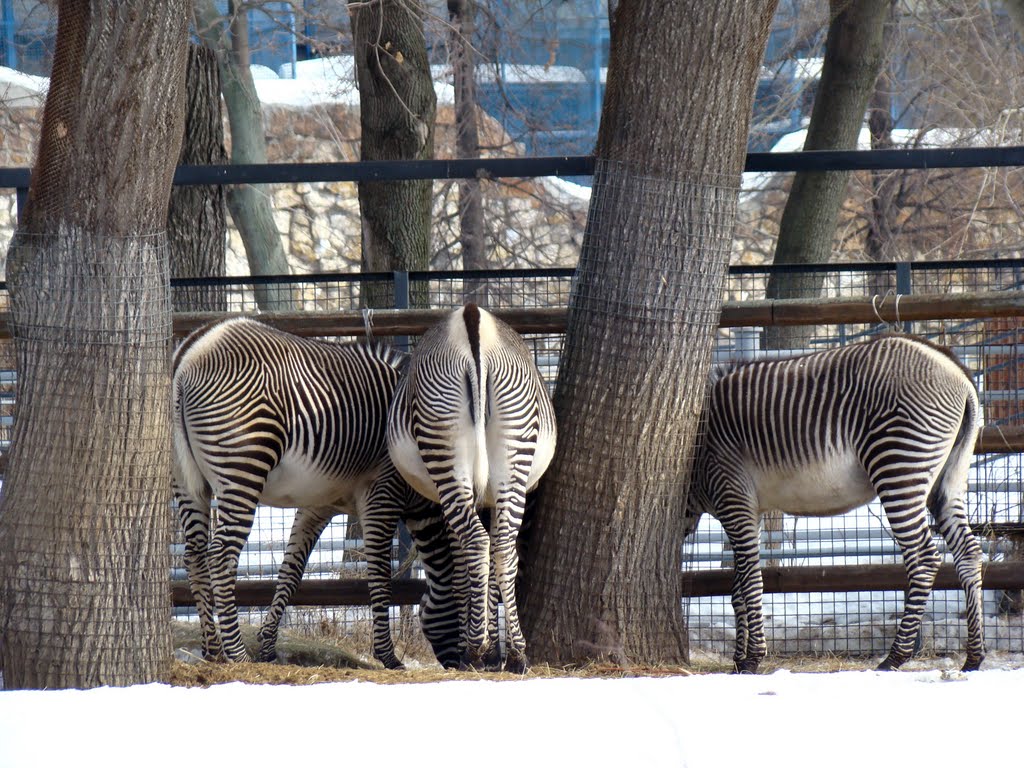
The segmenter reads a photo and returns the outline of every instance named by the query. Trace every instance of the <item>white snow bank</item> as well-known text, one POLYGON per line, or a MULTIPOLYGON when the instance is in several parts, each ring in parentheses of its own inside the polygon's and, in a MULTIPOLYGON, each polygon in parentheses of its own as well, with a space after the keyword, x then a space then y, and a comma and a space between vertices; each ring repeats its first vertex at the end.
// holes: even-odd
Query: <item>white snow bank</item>
POLYGON ((1024 688, 1024 670, 994 670, 963 675, 957 672, 845 672, 825 674, 779 672, 763 676, 706 675, 687 677, 623 679, 529 679, 515 682, 467 681, 386 685, 358 682, 295 686, 226 684, 198 690, 155 685, 85 691, 0 692, 0 766, 177 767, 201 754, 203 764, 241 764, 256 758, 265 765, 287 765, 298 755, 310 765, 386 763, 449 768, 480 765, 483 756, 503 753, 518 765, 549 765, 742 768, 803 768, 908 765, 951 766, 985 763, 1015 765, 1019 760, 1017 699, 1024 688))

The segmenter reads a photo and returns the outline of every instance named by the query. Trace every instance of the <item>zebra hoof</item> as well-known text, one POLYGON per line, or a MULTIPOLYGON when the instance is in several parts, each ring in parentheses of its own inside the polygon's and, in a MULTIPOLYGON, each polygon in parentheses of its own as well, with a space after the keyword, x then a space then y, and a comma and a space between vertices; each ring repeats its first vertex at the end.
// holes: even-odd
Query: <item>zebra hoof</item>
POLYGON ((377 658, 386 669, 393 670, 402 670, 406 669, 404 665, 393 653, 385 656, 378 656, 377 658))
POLYGON ((525 675, 529 667, 527 658, 525 653, 520 653, 510 652, 504 664, 504 671, 511 674, 525 675))
POLYGON ((492 645, 483 655, 481 661, 482 668, 488 671, 501 671, 502 667, 502 663, 500 649, 497 645, 492 645))
POLYGON ((760 663, 760 659, 754 658, 750 658, 735 662, 733 673, 736 674, 756 674, 760 663))
POLYGON ((481 648, 474 651, 467 649, 463 654, 458 668, 463 671, 487 671, 486 658, 486 649, 481 648))
POLYGON ((984 655, 974 657, 968 656, 961 669, 962 672, 970 672, 979 670, 984 659, 984 655))
POLYGON ((876 671, 896 671, 906 660, 889 654, 876 668, 876 671))

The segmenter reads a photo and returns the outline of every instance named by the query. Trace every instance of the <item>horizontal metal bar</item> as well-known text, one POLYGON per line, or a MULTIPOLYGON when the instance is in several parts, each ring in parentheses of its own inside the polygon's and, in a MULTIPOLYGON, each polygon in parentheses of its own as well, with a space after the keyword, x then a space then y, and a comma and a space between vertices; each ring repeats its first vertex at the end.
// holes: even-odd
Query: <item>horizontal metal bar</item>
MULTIPOLYGON (((905 590, 907 586, 906 570, 902 564, 875 565, 767 567, 761 569, 765 593, 869 592, 874 591, 905 590)), ((731 568, 701 571, 689 571, 683 574, 684 595, 691 597, 721 596, 730 594, 734 572, 731 568)), ((1024 589, 1024 561, 985 563, 982 571, 983 589, 1024 589)), ((934 584, 934 590, 961 589, 953 564, 942 564, 934 584)))
MULTIPOLYGON (((259 164, 179 166, 173 179, 176 185, 283 183, 353 181, 389 181, 423 179, 485 178, 517 178, 547 176, 588 176, 593 174, 598 159, 591 155, 574 156, 388 161, 362 161, 337 163, 259 164)), ((744 168, 745 172, 777 172, 923 169, 1024 166, 1024 147, 1018 146, 989 147, 864 150, 826 150, 772 153, 768 152, 748 153, 744 168)), ((31 170, 23 167, 0 168, 0 187, 25 189, 31 185, 31 170)))

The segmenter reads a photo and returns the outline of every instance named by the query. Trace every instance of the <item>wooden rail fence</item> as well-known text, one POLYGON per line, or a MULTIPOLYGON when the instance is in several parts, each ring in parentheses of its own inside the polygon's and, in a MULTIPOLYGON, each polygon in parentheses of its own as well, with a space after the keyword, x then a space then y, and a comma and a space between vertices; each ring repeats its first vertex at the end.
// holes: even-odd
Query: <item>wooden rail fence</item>
MULTIPOLYGON (((762 569, 765 593, 852 592, 867 591, 903 591, 907 585, 906 572, 902 564, 878 564, 880 565, 768 567, 762 569)), ((367 606, 369 598, 367 581, 352 579, 307 579, 302 582, 292 601, 292 605, 317 606, 367 606)), ((731 592, 733 569, 715 569, 703 571, 688 571, 681 575, 684 597, 727 595, 731 592)), ((1019 589, 1024 587, 1024 561, 987 563, 983 571, 983 589, 1019 589)), ((275 585, 273 580, 242 580, 235 589, 239 606, 264 607, 271 603, 275 585)), ((424 582, 419 579, 400 579, 392 582, 392 602, 396 605, 417 605, 424 592, 424 582)), ((935 589, 960 589, 952 564, 943 564, 935 582, 935 589)), ((172 599, 175 606, 193 606, 194 602, 186 581, 174 581, 172 585, 172 599)))
MULTIPOLYGON (((1024 316, 1024 291, 1000 291, 927 295, 906 295, 896 299, 796 299, 725 302, 720 319, 720 327, 750 327, 889 322, 952 319, 975 319, 1024 316)), ((364 336, 369 322, 375 336, 418 335, 447 315, 447 310, 412 310, 374 310, 368 317, 361 312, 271 312, 259 314, 259 320, 301 336, 364 336)), ((783 567, 763 569, 765 592, 876 591, 903 590, 907 583, 903 565, 783 567)), ((369 594, 365 580, 304 580, 291 604, 328 606, 367 605, 369 594)), ((564 333, 567 325, 566 307, 494 310, 521 333, 553 334, 564 333)), ((732 569, 687 572, 682 575, 684 594, 693 597, 730 594, 732 569)), ((1024 453, 1024 427, 985 427, 975 447, 978 453, 1024 453)), ((985 589, 1024 589, 1024 562, 987 563, 984 573, 985 589)), ((239 605, 264 607, 272 600, 274 581, 245 579, 236 585, 239 605)), ((206 324, 230 316, 224 313, 175 313, 172 326, 176 336, 183 336, 206 324)), ((417 604, 425 591, 422 580, 406 579, 393 581, 393 602, 398 605, 417 604)), ((186 582, 172 582, 173 604, 185 607, 194 603, 186 582)), ((952 565, 941 567, 935 589, 960 588, 952 565)), ((0 312, 0 339, 10 338, 9 312, 0 312)))

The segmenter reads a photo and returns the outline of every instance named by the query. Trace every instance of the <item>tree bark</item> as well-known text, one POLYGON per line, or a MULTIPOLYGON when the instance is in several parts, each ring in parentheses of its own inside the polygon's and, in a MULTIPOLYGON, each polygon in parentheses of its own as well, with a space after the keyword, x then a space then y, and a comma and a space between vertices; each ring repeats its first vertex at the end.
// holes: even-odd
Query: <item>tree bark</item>
MULTIPOLYGON (((217 11, 212 0, 195 0, 195 14, 197 31, 208 46, 216 51, 220 70, 221 87, 227 109, 231 138, 231 163, 236 164, 265 164, 267 160, 263 113, 249 66, 247 46, 228 33, 228 25, 217 11)), ((289 266, 274 219, 269 195, 263 185, 233 185, 228 190, 227 203, 233 220, 243 241, 251 275, 289 274, 289 266)), ((261 310, 291 309, 290 297, 280 298, 274 290, 263 287, 255 291, 257 304, 261 310)), ((231 18, 238 19, 240 14, 236 13, 231 18)))
MULTIPOLYGON (((831 22, 828 29, 823 67, 803 150, 855 149, 869 98, 885 58, 883 31, 891 0, 830 0, 831 22)), ((775 265, 803 265, 827 263, 831 254, 835 227, 848 182, 848 172, 800 172, 794 175, 792 187, 781 219, 774 260, 775 265)), ((805 298, 820 295, 822 283, 821 275, 777 272, 768 279, 766 298, 805 298)), ((798 328, 771 328, 766 330, 766 348, 802 347, 806 330, 798 328)))
MULTIPOLYGON (((358 84, 360 93, 361 160, 429 159, 433 157, 436 99, 425 43, 422 6, 420 0, 373 0, 367 3, 350 5, 358 84)), ((432 183, 429 179, 382 182, 360 182, 358 192, 362 221, 362 271, 427 270, 430 263, 430 224, 432 183)), ((369 285, 362 298, 366 307, 393 307, 393 296, 385 289, 369 285)), ((425 294, 411 297, 412 306, 427 306, 427 298, 425 294)))
MULTIPOLYGON (((226 272, 226 213, 224 189, 221 185, 185 185, 172 188, 168 219, 168 237, 170 248, 172 278, 210 277, 223 276, 226 272)), ((184 135, 178 165, 224 164, 228 161, 225 150, 220 95, 220 83, 216 55, 210 48, 192 44, 189 48, 186 82, 186 109, 184 135)), ((227 305, 224 289, 215 286, 188 286, 178 288, 174 296, 173 311, 226 311, 227 305)))
MULTIPOLYGON (((478 108, 475 85, 474 24, 474 0, 449 0, 448 4, 451 24, 450 45, 455 101, 456 151, 459 158, 480 158, 479 136, 477 120, 478 108)), ((459 201, 460 243, 464 270, 481 270, 487 268, 484 250, 484 222, 481 184, 479 179, 459 179, 459 201)), ((475 281, 464 289, 465 299, 487 307, 486 281, 475 281)))
POLYGON ((524 564, 522 611, 532 659, 556 665, 608 659, 620 664, 681 663, 688 655, 682 611, 681 551, 689 468, 721 305, 755 84, 776 2, 772 0, 731 0, 717 4, 622 0, 612 26, 611 60, 597 148, 598 164, 582 252, 570 300, 568 326, 556 392, 560 445, 543 483, 524 564))
MULTIPOLYGON (((865 245, 866 257, 873 262, 896 261, 894 229, 897 223, 898 213, 896 199, 901 171, 872 170, 869 174, 872 192, 865 245)), ((893 85, 888 68, 883 68, 880 72, 869 100, 868 119, 871 150, 893 149, 892 89, 893 85)), ((869 294, 883 296, 890 288, 890 275, 876 272, 870 275, 868 288, 869 294)), ((889 0, 889 22, 894 21, 897 0, 889 0)), ((885 51, 889 50, 891 34, 883 34, 885 51)), ((888 29, 892 29, 891 22, 888 29)))
POLYGON ((0 506, 0 654, 7 688, 54 688, 133 684, 156 680, 171 657, 169 626, 169 550, 171 525, 168 497, 170 423, 169 355, 171 322, 165 229, 171 183, 181 139, 188 12, 188 0, 154 3, 95 1, 60 3, 56 50, 27 210, 10 250, 8 276, 18 375, 15 426, 0 506))

